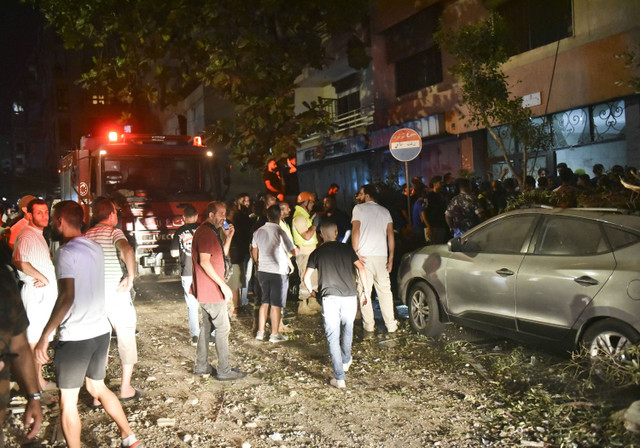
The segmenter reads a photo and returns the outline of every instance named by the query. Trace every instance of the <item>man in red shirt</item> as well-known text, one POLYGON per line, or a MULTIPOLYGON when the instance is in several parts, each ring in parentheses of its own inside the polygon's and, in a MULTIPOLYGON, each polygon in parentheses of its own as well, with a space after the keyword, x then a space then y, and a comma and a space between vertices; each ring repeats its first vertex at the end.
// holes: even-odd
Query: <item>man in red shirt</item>
POLYGON ((227 381, 245 378, 246 373, 231 368, 228 361, 228 338, 230 330, 230 324, 227 309, 227 301, 232 299, 232 292, 225 280, 225 250, 220 232, 224 232, 224 237, 230 242, 235 230, 231 224, 227 230, 222 228, 226 217, 226 205, 221 202, 215 201, 208 204, 207 209, 207 219, 199 226, 194 235, 192 245, 192 263, 193 271, 191 292, 197 299, 200 305, 201 313, 200 331, 196 351, 196 359, 195 374, 200 375, 209 375, 213 374, 213 368, 208 362, 208 351, 210 335, 213 327, 215 331, 215 344, 218 361, 216 375, 218 380, 227 381))

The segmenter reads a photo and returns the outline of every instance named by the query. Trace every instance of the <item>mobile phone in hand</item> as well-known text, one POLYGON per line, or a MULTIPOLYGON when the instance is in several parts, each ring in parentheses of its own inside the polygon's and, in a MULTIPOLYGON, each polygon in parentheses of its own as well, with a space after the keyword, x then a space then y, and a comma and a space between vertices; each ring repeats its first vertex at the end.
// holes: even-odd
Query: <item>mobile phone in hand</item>
POLYGON ((226 230, 230 229, 229 228, 229 224, 227 220, 224 220, 223 224, 223 228, 226 230))

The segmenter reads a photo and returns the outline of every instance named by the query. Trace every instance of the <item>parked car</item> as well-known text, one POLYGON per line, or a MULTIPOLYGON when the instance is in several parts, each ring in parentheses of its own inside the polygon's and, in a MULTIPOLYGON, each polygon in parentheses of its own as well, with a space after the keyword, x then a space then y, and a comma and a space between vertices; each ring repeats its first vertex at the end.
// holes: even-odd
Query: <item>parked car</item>
POLYGON ((548 341, 561 348, 571 350, 584 344, 594 358, 602 351, 624 360, 626 348, 640 341, 640 217, 627 212, 604 209, 567 209, 533 208, 505 213, 483 223, 445 245, 427 246, 404 256, 398 270, 399 297, 408 306, 409 320, 413 330, 435 337, 443 330, 443 323, 451 322, 523 341, 548 341))

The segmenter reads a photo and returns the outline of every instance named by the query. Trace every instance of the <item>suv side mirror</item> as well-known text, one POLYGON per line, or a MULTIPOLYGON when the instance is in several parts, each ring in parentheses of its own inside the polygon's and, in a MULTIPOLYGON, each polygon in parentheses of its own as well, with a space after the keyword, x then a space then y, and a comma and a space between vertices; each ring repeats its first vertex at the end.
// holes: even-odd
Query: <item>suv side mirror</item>
POLYGON ((450 252, 462 252, 463 250, 463 245, 460 237, 456 237, 448 241, 448 248, 450 252))

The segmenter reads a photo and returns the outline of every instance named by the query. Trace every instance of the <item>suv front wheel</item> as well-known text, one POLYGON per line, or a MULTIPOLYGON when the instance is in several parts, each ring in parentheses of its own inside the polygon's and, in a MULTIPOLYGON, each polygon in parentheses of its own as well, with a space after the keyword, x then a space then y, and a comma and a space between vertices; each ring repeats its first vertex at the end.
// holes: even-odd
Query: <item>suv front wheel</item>
POLYGON ((408 306, 409 321, 411 326, 415 331, 431 337, 439 336, 443 329, 443 324, 439 321, 437 300, 436 295, 429 285, 423 282, 419 282, 412 286, 409 292, 406 302, 408 306))

